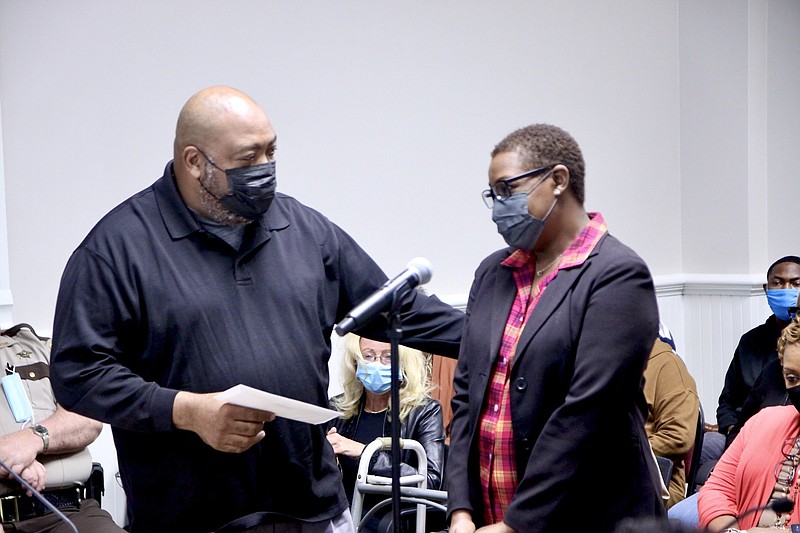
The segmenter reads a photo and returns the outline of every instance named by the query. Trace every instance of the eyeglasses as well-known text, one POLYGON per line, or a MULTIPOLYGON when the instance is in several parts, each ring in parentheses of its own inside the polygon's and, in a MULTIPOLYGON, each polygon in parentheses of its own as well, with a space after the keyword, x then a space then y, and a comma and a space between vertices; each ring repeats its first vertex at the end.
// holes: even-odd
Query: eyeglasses
POLYGON ((785 458, 776 464, 774 470, 774 474, 776 482, 784 486, 789 486, 793 482, 796 470, 800 461, 800 457, 797 456, 798 443, 800 443, 800 437, 786 438, 781 449, 782 454, 785 458))
MULTIPOLYGON (((501 201, 506 199, 512 195, 512 191, 510 184, 525 179, 529 179, 551 171, 555 165, 543 167, 528 171, 518 175, 498 181, 495 185, 483 191, 481 195, 486 206, 491 209, 496 201, 501 201)), ((542 183, 546 177, 546 175, 542 180, 527 193, 529 193, 536 189, 540 183, 542 183)))
POLYGON ((364 360, 371 363, 378 361, 385 365, 389 365, 391 362, 391 352, 383 352, 378 354, 371 352, 363 353, 362 356, 364 360))
POLYGON ((777 483, 785 487, 791 486, 795 477, 797 466, 796 462, 791 459, 793 458, 787 458, 777 463, 773 473, 777 483))
POLYGON ((795 462, 800 462, 800 456, 797 452, 799 451, 800 447, 800 437, 791 437, 784 440, 781 451, 784 456, 785 457, 795 462))

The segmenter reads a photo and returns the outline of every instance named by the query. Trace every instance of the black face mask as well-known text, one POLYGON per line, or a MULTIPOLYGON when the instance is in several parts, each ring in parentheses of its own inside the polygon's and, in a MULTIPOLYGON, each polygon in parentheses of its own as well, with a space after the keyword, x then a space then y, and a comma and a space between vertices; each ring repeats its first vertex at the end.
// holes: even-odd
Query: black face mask
POLYGON ((276 184, 276 165, 274 160, 263 164, 224 170, 228 181, 229 193, 218 200, 227 209, 233 213, 252 220, 257 219, 268 210, 275 196, 276 184))
POLYGON ((800 386, 795 386, 787 389, 787 395, 789 400, 794 407, 800 412, 800 386))
POLYGON ((274 198, 276 187, 276 162, 272 161, 263 164, 229 169, 221 169, 203 152, 197 149, 211 165, 225 173, 228 183, 228 193, 220 198, 210 193, 217 198, 222 206, 232 213, 251 220, 257 219, 268 210, 274 198))

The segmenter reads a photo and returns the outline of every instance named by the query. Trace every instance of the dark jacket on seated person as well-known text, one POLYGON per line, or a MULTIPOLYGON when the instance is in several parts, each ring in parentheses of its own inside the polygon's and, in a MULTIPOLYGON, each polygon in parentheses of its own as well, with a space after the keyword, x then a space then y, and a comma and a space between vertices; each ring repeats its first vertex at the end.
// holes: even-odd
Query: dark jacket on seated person
POLYGON ((777 341, 782 329, 778 323, 775 315, 771 315, 765 322, 742 335, 726 374, 724 386, 719 399, 719 403, 716 414, 720 432, 725 433, 725 428, 735 426, 747 397, 763 369, 770 361, 777 360, 777 341))
MULTIPOLYGON (((427 489, 440 489, 442 481, 445 437, 441 404, 432 398, 428 403, 412 410, 405 421, 401 424, 400 438, 417 440, 423 447, 427 456, 427 489)), ((341 455, 339 459, 342 472, 344 487, 350 502, 352 501, 359 460, 341 455)), ((365 416, 363 399, 358 415, 347 419, 337 418, 332 424, 342 436, 356 440, 356 435, 361 417, 365 416)), ((391 452, 378 452, 373 456, 370 466, 370 473, 390 477, 391 452), (386 465, 387 470, 373 471, 381 455, 379 468, 386 465)), ((416 453, 410 450, 401 450, 401 475, 406 475, 409 468, 417 469, 416 453)), ((381 436, 391 437, 391 417, 384 412, 382 434, 371 438, 366 444, 381 436)))
POLYGON ((789 404, 780 361, 777 357, 766 364, 747 397, 740 412, 736 423, 726 437, 725 449, 728 448, 748 420, 763 408, 773 406, 789 404))

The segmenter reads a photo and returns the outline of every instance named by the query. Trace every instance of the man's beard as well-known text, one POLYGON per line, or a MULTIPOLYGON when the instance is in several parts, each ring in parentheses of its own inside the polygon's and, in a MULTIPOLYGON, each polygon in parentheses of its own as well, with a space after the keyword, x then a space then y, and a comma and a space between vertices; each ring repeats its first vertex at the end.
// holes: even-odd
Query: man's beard
POLYGON ((209 190, 218 189, 219 181, 216 176, 214 167, 206 162, 204 176, 200 177, 201 188, 200 195, 200 202, 206 216, 211 220, 218 223, 230 226, 242 226, 252 222, 251 220, 236 214, 226 209, 214 195, 209 190))

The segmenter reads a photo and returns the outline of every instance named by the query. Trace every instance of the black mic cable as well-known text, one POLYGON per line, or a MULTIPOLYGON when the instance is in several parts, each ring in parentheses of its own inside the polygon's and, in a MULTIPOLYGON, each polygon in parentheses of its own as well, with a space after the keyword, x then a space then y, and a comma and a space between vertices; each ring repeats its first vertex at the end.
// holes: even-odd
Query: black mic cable
POLYGON ((12 470, 0 459, 0 465, 16 480, 28 491, 36 497, 47 509, 55 514, 76 533, 80 533, 72 521, 68 518, 39 492, 20 476, 12 470))
POLYGON ((794 504, 792 500, 785 498, 778 498, 764 505, 751 508, 738 515, 723 527, 718 530, 721 532, 730 529, 741 519, 756 512, 770 509, 777 514, 780 513, 789 513, 794 509, 794 504))

